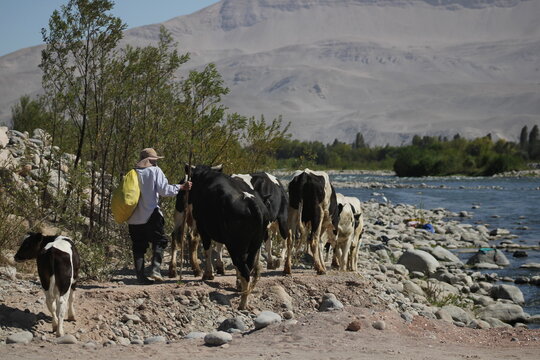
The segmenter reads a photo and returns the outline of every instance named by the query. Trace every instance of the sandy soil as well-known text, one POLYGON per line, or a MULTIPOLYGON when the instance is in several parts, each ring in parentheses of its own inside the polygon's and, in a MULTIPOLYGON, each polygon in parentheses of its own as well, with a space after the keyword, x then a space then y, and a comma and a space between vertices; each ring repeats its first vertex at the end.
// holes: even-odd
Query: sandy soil
POLYGON ((0 359, 107 359, 144 359, 148 358, 203 359, 211 358, 244 359, 250 358, 267 359, 390 359, 540 359, 540 330, 505 328, 482 330, 458 327, 440 320, 431 320, 417 315, 411 323, 405 322, 396 311, 389 310, 386 303, 372 300, 377 294, 376 286, 358 274, 331 272, 325 276, 317 276, 310 270, 296 270, 292 277, 283 277, 277 272, 267 272, 260 281, 252 297, 250 315, 266 309, 282 313, 282 301, 271 288, 282 287, 291 297, 295 321, 286 322, 263 329, 234 335, 232 343, 219 347, 206 347, 201 339, 183 341, 182 335, 190 331, 210 331, 219 325, 218 315, 227 317, 237 313, 238 298, 234 290, 234 275, 216 277, 215 281, 203 282, 186 275, 181 283, 172 279, 158 285, 144 286, 135 285, 129 271, 108 283, 89 282, 81 284, 76 299, 77 321, 66 323, 66 333, 77 334, 79 341, 76 345, 57 345, 50 328, 50 319, 42 302, 44 297, 36 281, 19 280, 13 290, 9 292, 0 308, 0 314, 6 318, 14 314, 18 315, 21 330, 34 329, 39 335, 28 345, 0 345, 0 359), (135 313, 147 320, 139 326, 141 331, 161 336, 159 329, 175 327, 167 318, 173 310, 178 315, 192 314, 192 319, 178 328, 178 332, 168 330, 169 344, 117 346, 102 347, 104 340, 115 338, 112 330, 124 313, 135 313), (322 295, 331 291, 345 306, 343 311, 319 313, 316 309, 322 295), (216 292, 231 300, 231 306, 220 305, 210 299, 216 292), (359 320, 362 328, 356 332, 345 330, 353 320, 359 320), (377 330, 371 325, 378 320, 383 320, 386 326, 384 330, 377 330), (94 350, 82 346, 91 341, 97 344, 94 350), (180 299, 191 299, 191 303, 186 305, 179 304, 180 299), (141 298, 145 299, 144 305, 131 305, 141 298))

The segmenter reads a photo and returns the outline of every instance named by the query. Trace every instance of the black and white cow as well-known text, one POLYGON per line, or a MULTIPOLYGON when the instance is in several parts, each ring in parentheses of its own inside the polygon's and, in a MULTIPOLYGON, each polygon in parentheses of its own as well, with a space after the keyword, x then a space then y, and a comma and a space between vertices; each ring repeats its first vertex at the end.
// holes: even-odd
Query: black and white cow
POLYGON ((288 199, 285 189, 279 180, 274 176, 265 172, 258 172, 249 174, 235 174, 231 177, 244 181, 249 187, 260 195, 268 209, 270 220, 269 231, 270 233, 266 242, 267 264, 267 269, 276 269, 279 265, 279 260, 274 261, 272 254, 272 238, 279 234, 285 243, 288 233, 287 215, 288 209, 288 199))
POLYGON ((64 335, 63 321, 67 310, 68 314, 68 320, 75 320, 75 314, 73 306, 73 296, 80 265, 80 260, 79 255, 75 246, 71 239, 63 236, 45 236, 40 233, 29 233, 24 239, 20 247, 14 257, 17 262, 33 259, 37 259, 37 266, 40 280, 46 296, 46 303, 49 310, 51 312, 53 332, 59 337, 64 335))
POLYGON ((307 238, 314 260, 315 271, 319 274, 325 274, 326 268, 322 256, 322 234, 326 233, 329 241, 333 242, 336 236, 339 217, 337 211, 337 203, 335 190, 331 184, 327 173, 306 169, 303 171, 297 171, 294 175, 288 187, 289 191, 289 198, 288 219, 289 233, 287 239, 287 248, 284 272, 286 274, 291 274, 292 243, 298 231, 303 239, 307 231, 307 238))
POLYGON ((360 202, 356 197, 348 197, 341 194, 337 193, 338 212, 339 216, 338 231, 335 242, 331 244, 334 250, 334 254, 332 264, 337 266, 342 271, 348 270, 351 271, 356 271, 357 256, 360 238, 363 228, 363 219, 360 202))
POLYGON ((238 272, 241 288, 241 296, 239 309, 246 309, 248 297, 260 275, 259 261, 260 247, 268 235, 266 230, 270 220, 267 207, 259 197, 248 191, 230 176, 210 167, 199 165, 191 169, 193 185, 189 195, 192 203, 192 213, 206 253, 205 270, 202 280, 209 280, 214 278, 211 257, 211 244, 212 240, 225 245, 233 263, 238 272))

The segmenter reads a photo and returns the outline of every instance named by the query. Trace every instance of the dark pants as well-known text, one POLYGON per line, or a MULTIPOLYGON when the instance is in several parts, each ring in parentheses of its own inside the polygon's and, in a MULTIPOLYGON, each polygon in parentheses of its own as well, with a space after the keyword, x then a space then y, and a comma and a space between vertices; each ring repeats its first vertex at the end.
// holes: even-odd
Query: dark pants
POLYGON ((137 225, 129 225, 129 232, 132 242, 132 248, 134 257, 137 258, 143 257, 147 249, 149 244, 152 244, 152 248, 154 253, 158 251, 162 252, 168 245, 168 240, 164 231, 164 218, 160 213, 158 208, 156 208, 146 223, 137 225))

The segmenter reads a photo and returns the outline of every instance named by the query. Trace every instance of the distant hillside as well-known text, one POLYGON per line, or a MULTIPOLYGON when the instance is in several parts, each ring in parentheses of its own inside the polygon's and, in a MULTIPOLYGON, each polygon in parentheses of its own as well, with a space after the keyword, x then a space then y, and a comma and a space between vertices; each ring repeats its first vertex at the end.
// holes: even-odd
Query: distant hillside
MULTIPOLYGON (((336 138, 350 142, 360 130, 369 144, 400 144, 409 140, 412 134, 481 136, 488 133, 515 141, 522 126, 540 122, 540 1, 532 0, 223 0, 194 14, 174 18, 164 23, 179 43, 180 51, 190 51, 192 59, 185 68, 195 68, 214 61, 232 91, 224 101, 231 110, 246 115, 264 115, 268 120, 282 114, 285 121, 291 121, 293 136, 302 139, 316 139, 328 142, 336 138)), ((38 67, 41 47, 32 47, 0 57, 0 121, 8 121, 12 104, 23 94, 39 92, 41 79, 38 67)), ((127 30, 124 42, 135 45, 144 45, 157 39, 160 23, 127 30)))

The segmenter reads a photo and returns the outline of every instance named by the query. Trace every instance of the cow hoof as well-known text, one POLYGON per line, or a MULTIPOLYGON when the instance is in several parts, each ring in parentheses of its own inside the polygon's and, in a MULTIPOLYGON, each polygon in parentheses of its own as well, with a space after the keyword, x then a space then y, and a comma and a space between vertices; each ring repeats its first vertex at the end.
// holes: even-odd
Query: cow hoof
POLYGON ((204 281, 209 280, 214 280, 214 276, 211 274, 205 274, 207 273, 203 274, 202 280, 204 281))
POLYGON ((219 275, 225 275, 225 271, 223 266, 217 266, 216 269, 216 273, 219 275))
POLYGON ((76 321, 75 316, 70 316, 67 318, 68 319, 66 320, 71 322, 72 321, 76 321))
POLYGON ((326 274, 326 270, 323 270, 319 269, 318 271, 317 269, 317 274, 320 275, 324 275, 326 274))

